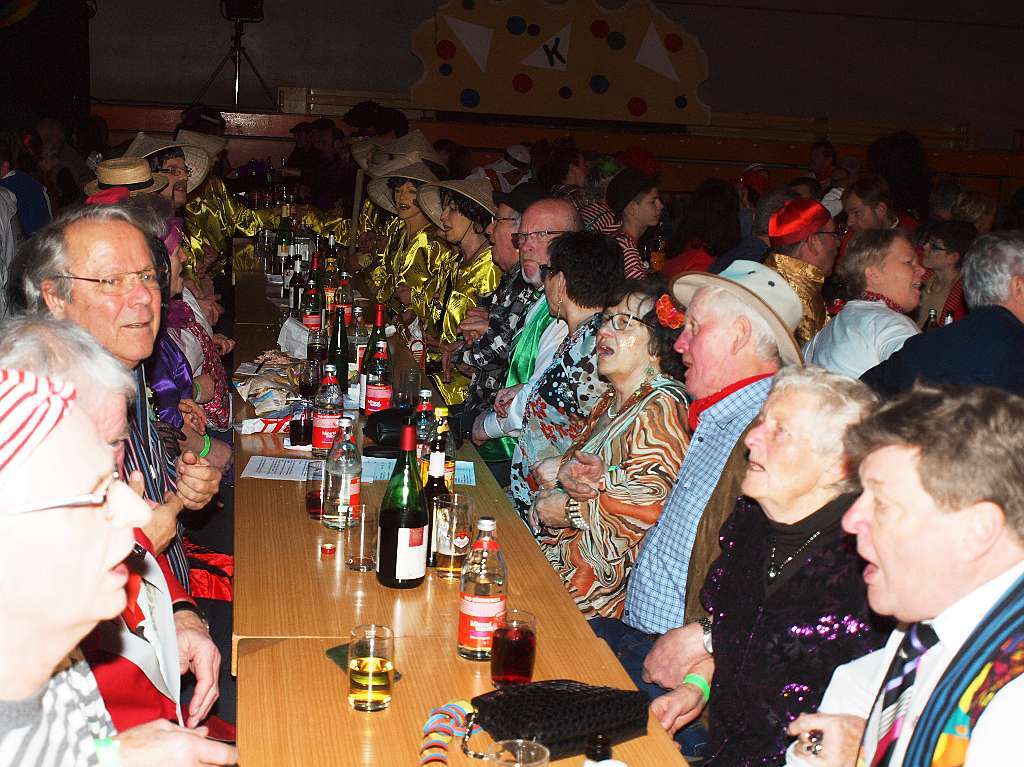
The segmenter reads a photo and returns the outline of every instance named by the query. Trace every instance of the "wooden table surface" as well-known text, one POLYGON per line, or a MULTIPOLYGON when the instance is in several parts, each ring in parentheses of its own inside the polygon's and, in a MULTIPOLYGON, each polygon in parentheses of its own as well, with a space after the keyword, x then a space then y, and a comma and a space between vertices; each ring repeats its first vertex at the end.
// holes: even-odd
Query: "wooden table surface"
MULTIPOLYGON (((239 741, 244 765, 415 765, 421 727, 430 709, 458 696, 468 698, 490 689, 488 664, 459 659, 455 652, 459 584, 439 579, 431 570, 421 587, 407 590, 386 589, 378 584, 373 573, 350 572, 344 565, 343 534, 306 517, 303 483, 239 478, 251 455, 304 456, 284 449, 281 435, 236 435, 234 647, 232 663, 239 677, 238 708, 239 741), (346 642, 351 628, 364 622, 390 625, 396 636, 397 669, 405 675, 398 685, 392 710, 370 714, 352 711, 345 700, 347 689, 344 674, 323 655, 325 648, 346 642), (338 545, 335 557, 321 559, 320 545, 326 541, 338 545)), ((537 678, 571 678, 629 689, 633 686, 607 646, 592 633, 559 579, 474 448, 467 443, 457 457, 475 463, 476 487, 462 488, 474 498, 476 514, 496 517, 498 537, 509 568, 508 605, 531 611, 538 617, 537 678)), ((238 274, 236 282, 236 365, 275 345, 276 317, 265 298, 263 275, 238 274)), ((616 749, 616 755, 632 765, 685 764, 669 738, 652 717, 647 736, 616 749)), ((363 502, 372 508, 378 507, 387 483, 375 482, 363 486, 363 502)), ((460 754, 450 763, 471 763, 460 754)), ((409 356, 398 354, 399 366, 409 356)))

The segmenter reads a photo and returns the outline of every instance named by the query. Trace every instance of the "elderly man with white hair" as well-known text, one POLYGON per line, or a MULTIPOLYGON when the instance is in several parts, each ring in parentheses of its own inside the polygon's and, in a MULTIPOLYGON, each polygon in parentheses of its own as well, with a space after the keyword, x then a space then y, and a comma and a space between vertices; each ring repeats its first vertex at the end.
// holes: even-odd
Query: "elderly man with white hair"
POLYGON ((134 549, 132 528, 148 522, 148 506, 117 479, 113 450, 105 446, 87 417, 76 407, 74 386, 23 371, 0 368, 0 585, 0 746, 0 763, 30 767, 75 767, 100 764, 141 765, 233 764, 239 755, 233 747, 206 740, 203 733, 159 720, 118 733, 101 701, 94 678, 76 646, 98 621, 112 618, 127 607, 126 586, 131 578, 125 562, 134 549))
MULTIPOLYGON (((678 669, 689 667, 691 639, 703 637, 700 625, 685 626, 687 617, 704 615, 696 594, 718 552, 718 531, 733 507, 744 468, 740 439, 761 408, 771 386, 773 376, 784 364, 802 364, 800 352, 793 335, 803 313, 799 297, 778 273, 758 263, 739 260, 719 275, 689 273, 681 275, 671 286, 676 301, 687 308, 685 312, 665 311, 660 321, 682 330, 675 346, 687 367, 685 384, 694 400, 688 409, 693 438, 659 522, 649 531, 629 580, 622 620, 597 618, 589 624, 615 650, 636 684, 653 698, 680 685, 678 669), (653 647, 652 658, 644 660, 653 647)), ((601 492, 603 475, 607 470, 598 457, 579 453, 560 470, 559 480, 573 498, 589 500, 601 492)))

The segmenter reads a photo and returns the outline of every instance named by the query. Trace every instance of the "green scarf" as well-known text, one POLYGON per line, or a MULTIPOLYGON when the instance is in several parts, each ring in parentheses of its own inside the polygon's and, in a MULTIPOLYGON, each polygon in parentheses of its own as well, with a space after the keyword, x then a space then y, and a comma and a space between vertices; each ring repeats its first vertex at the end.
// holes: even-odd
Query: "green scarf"
MULTIPOLYGON (((516 337, 513 351, 509 363, 505 384, 506 388, 525 383, 533 376, 541 336, 553 319, 547 310, 546 297, 542 294, 535 304, 525 325, 516 337)), ((507 436, 490 440, 479 448, 479 453, 485 462, 493 463, 510 460, 517 440, 507 436)))

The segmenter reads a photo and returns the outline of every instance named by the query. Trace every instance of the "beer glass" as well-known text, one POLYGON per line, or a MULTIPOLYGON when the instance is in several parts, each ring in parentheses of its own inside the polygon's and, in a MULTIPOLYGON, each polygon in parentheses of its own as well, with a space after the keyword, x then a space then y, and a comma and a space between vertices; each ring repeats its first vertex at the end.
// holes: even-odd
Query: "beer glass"
POLYGON ((351 570, 362 572, 368 572, 374 570, 376 565, 376 554, 378 527, 377 515, 373 509, 363 504, 348 506, 348 526, 344 531, 346 566, 351 570))
POLYGON ((532 613, 516 609, 507 609, 503 618, 499 618, 493 638, 491 662, 492 683, 497 687, 531 682, 533 673, 536 651, 536 619, 532 613))
POLYGON ((544 767, 549 764, 550 755, 548 749, 537 741, 516 739, 496 742, 488 757, 488 762, 501 767, 544 767))
POLYGON ((390 705, 394 680, 394 638, 392 630, 386 626, 376 624, 358 625, 351 631, 348 658, 349 683, 348 702, 357 711, 377 711, 385 709, 390 705))
POLYGON ((436 499, 434 503, 434 550, 436 554, 436 574, 441 578, 447 580, 456 580, 460 578, 463 565, 468 554, 472 543, 473 517, 473 500, 465 493, 453 493, 448 496, 436 499))

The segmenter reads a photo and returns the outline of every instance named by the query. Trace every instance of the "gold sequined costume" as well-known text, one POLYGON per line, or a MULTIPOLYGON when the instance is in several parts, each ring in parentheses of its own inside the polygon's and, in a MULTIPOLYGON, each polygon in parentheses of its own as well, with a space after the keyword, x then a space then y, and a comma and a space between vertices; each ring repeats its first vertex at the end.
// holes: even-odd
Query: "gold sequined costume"
POLYGON ((799 297, 802 305, 802 316, 795 334, 797 342, 802 345, 815 336, 825 326, 827 318, 825 305, 822 293, 825 277, 822 271, 813 265, 795 258, 778 253, 770 252, 763 263, 778 272, 794 290, 799 297))

